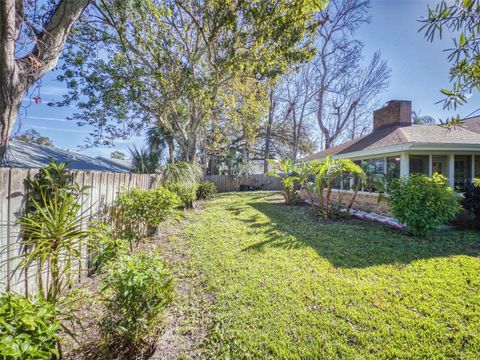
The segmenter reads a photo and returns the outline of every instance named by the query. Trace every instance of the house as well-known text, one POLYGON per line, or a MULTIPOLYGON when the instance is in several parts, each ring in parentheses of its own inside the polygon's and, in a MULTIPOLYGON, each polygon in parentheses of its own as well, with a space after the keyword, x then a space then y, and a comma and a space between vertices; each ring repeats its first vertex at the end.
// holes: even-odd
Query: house
POLYGON ((11 140, 7 147, 6 156, 5 160, 0 163, 0 167, 25 168, 42 168, 48 166, 52 158, 57 162, 70 162, 68 168, 72 170, 87 170, 105 172, 123 173, 132 171, 132 167, 128 162, 124 161, 99 157, 95 158, 91 157, 75 152, 37 144, 16 140, 11 140))
MULTIPOLYGON (((397 178, 414 173, 422 173, 430 176, 434 173, 440 173, 448 178, 451 186, 460 191, 475 177, 480 177, 480 117, 466 118, 462 125, 449 129, 434 125, 420 125, 412 124, 412 108, 411 101, 397 100, 391 100, 382 108, 373 112, 373 129, 371 133, 336 146, 313 154, 302 159, 305 162, 324 159, 329 155, 333 158, 348 158, 366 167, 368 171, 385 174, 388 179, 397 178)), ((343 189, 351 188, 350 179, 342 181, 338 180, 337 187, 343 189)), ((376 195, 362 192, 359 201, 373 202, 368 198, 376 195)), ((385 208, 379 212, 388 212, 385 208)))

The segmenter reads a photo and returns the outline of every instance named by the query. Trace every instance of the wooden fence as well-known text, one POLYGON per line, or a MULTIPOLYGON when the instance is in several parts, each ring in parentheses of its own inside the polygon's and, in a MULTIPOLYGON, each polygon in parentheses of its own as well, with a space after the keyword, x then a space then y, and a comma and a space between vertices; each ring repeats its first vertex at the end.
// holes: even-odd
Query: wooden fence
POLYGON ((245 185, 254 186, 259 188, 263 190, 282 190, 282 186, 281 179, 277 177, 270 176, 266 176, 262 174, 256 174, 258 175, 240 176, 218 175, 209 175, 205 176, 205 180, 213 182, 220 193, 226 192, 239 191, 240 189, 240 185, 245 185))
MULTIPOLYGON (((35 281, 35 268, 19 276, 11 277, 18 262, 17 258, 21 251, 20 227, 17 223, 18 218, 25 212, 26 192, 24 181, 28 176, 32 177, 40 170, 34 169, 0 168, 0 250, 0 294, 8 289, 20 293, 30 294, 35 292, 37 288, 35 281)), ((156 187, 160 181, 160 175, 152 175, 121 173, 113 173, 86 171, 72 171, 75 182, 82 186, 88 186, 88 190, 81 200, 82 210, 92 218, 101 214, 105 208, 115 200, 120 189, 128 190, 135 187, 145 189, 156 187)), ((81 249, 82 256, 78 263, 79 269, 86 269, 90 255, 86 249, 81 249)), ((82 275, 79 271, 79 280, 82 275)), ((86 222, 83 226, 87 226, 86 222)))

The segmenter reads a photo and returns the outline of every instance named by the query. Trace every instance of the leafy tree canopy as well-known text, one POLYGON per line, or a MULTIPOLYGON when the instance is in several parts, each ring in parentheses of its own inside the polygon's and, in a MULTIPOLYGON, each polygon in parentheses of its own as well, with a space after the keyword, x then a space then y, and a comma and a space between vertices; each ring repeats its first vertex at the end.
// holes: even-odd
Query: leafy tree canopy
POLYGON ((173 134, 186 159, 191 161, 203 129, 223 110, 225 116, 246 115, 235 107, 239 102, 238 92, 242 90, 243 100, 254 112, 246 112, 250 117, 257 112, 258 104, 252 103, 252 89, 276 78, 287 70, 290 65, 309 60, 313 54, 311 36, 319 23, 316 17, 317 11, 326 5, 326 1, 288 0, 227 1, 213 0, 198 1, 188 0, 130 0, 126 1, 102 0, 88 9, 83 21, 77 24, 65 58, 64 74, 59 78, 67 82, 70 92, 61 105, 78 102, 81 112, 75 115, 80 124, 91 124, 97 129, 92 135, 90 145, 98 145, 142 130, 146 124, 160 125, 169 133, 173 134), (237 87, 232 92, 232 85, 244 84, 243 89, 237 87))
POLYGON ((50 138, 46 136, 42 136, 37 130, 32 129, 28 129, 19 135, 15 137, 18 141, 19 140, 40 145, 43 145, 53 147, 53 142, 50 138))

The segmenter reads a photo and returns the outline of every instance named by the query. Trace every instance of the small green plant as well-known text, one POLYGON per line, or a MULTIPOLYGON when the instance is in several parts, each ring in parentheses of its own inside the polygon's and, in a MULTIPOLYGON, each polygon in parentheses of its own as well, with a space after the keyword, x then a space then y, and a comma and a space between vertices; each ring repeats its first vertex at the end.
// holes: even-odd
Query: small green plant
POLYGON ((0 357, 3 359, 54 359, 59 358, 59 352, 58 343, 60 339, 60 323, 57 319, 55 307, 50 303, 45 301, 40 297, 33 297, 29 299, 21 295, 11 293, 7 293, 0 297, 0 357))
POLYGON ((389 191, 389 199, 392 211, 395 217, 401 222, 406 224, 410 232, 417 236, 424 236, 440 225, 454 219, 456 214, 462 209, 459 202, 459 197, 448 184, 447 178, 439 174, 435 174, 430 178, 422 174, 412 174, 408 177, 394 180, 391 184, 389 191))
POLYGON ((42 205, 43 207, 48 206, 48 202, 54 194, 60 191, 67 196, 72 196, 77 199, 88 187, 81 187, 73 181, 73 175, 67 171, 69 163, 58 163, 52 159, 49 165, 42 169, 32 178, 28 177, 25 181, 27 192, 27 213, 34 211, 38 208, 38 204, 42 205))
POLYGON ((133 189, 131 191, 120 194, 111 210, 111 219, 114 227, 117 231, 116 238, 123 238, 130 241, 131 247, 147 235, 149 228, 158 226, 177 207, 181 205, 179 197, 172 191, 160 185, 158 188, 149 190, 133 189))
POLYGON ((267 161, 272 165, 272 169, 266 174, 271 176, 280 177, 282 182, 284 199, 286 203, 290 205, 294 205, 302 201, 296 189, 299 185, 299 181, 298 176, 299 169, 290 159, 282 160, 271 160, 271 159, 267 161))
POLYGON ((129 248, 129 241, 115 236, 115 231, 107 224, 100 222, 96 222, 90 224, 90 238, 93 245, 93 249, 96 254, 92 263, 94 271, 100 271, 108 262, 119 260, 121 256, 128 254, 129 248))
POLYGON ((181 204, 184 208, 189 209, 193 208, 193 202, 196 198, 197 192, 197 184, 189 184, 173 183, 167 184, 167 188, 178 196, 181 202, 181 204))
POLYGON ((173 278, 171 272, 157 254, 140 254, 129 256, 123 256, 116 262, 109 262, 106 276, 103 280, 104 286, 103 291, 106 311, 104 316, 99 323, 105 349, 121 354, 127 358, 151 349, 164 323, 166 308, 171 302, 173 298, 173 278))
POLYGON ((207 181, 200 181, 197 186, 196 194, 196 198, 200 200, 203 199, 210 199, 214 196, 213 195, 217 193, 217 190, 215 186, 216 185, 211 182, 207 181))

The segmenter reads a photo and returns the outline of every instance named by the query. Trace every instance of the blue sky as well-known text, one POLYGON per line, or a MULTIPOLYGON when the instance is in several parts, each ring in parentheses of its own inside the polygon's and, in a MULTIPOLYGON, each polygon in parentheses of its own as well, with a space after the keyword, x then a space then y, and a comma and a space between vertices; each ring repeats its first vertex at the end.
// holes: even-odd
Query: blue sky
MULTIPOLYGON (((364 55, 367 60, 376 50, 380 50, 392 71, 390 86, 381 96, 381 103, 394 99, 412 100, 414 110, 420 111, 421 115, 430 115, 437 119, 444 119, 457 113, 463 117, 467 116, 480 106, 480 93, 474 93, 468 104, 450 112, 443 110, 441 104, 434 104, 442 98, 439 89, 449 86, 447 54, 443 50, 451 46, 451 37, 447 34, 442 42, 428 43, 418 31, 421 25, 418 20, 427 14, 427 4, 435 4, 435 1, 415 0, 371 0, 371 22, 361 27, 355 37, 365 43, 364 55)), ((63 84, 56 81, 56 75, 54 71, 42 79, 40 93, 43 101, 39 105, 24 99, 21 120, 17 123, 16 130, 20 124, 22 131, 33 127, 54 141, 55 146, 76 151, 82 145, 88 133, 88 128, 78 127, 74 121, 68 121, 64 118, 73 114, 75 108, 51 108, 45 104, 50 101, 60 100, 65 90, 63 84)), ((108 156, 113 150, 127 151, 127 147, 132 144, 142 144, 142 138, 134 137, 126 141, 118 141, 114 148, 101 147, 81 150, 84 154, 108 156)), ((31 96, 37 96, 36 92, 31 96)))

